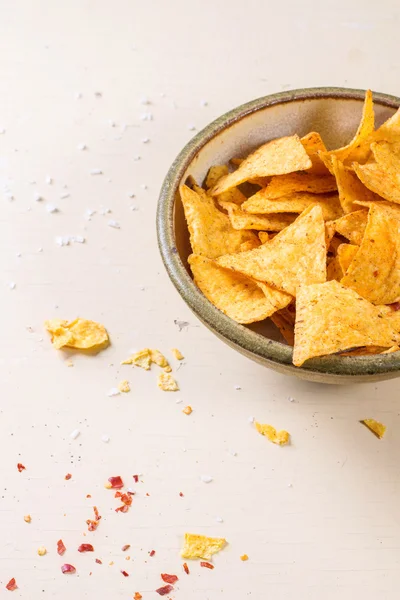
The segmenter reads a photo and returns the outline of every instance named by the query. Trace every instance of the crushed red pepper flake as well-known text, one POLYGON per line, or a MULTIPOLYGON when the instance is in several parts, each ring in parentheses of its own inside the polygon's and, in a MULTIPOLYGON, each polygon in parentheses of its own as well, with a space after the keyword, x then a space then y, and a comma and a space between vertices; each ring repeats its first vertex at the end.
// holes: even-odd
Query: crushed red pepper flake
POLYGON ((142 599, 142 595, 138 592, 135 592, 134 599, 135 600, 140 600, 142 599))
POLYGON ((119 476, 113 476, 108 478, 108 482, 110 483, 111 489, 121 489, 124 485, 122 478, 119 476))
POLYGON ((121 572, 124 577, 128 577, 129 575, 125 570, 121 570, 121 572))
POLYGON ((76 568, 72 565, 67 563, 61 566, 61 570, 63 574, 73 574, 76 572, 76 568))
POLYGON ((78 548, 78 552, 82 553, 87 552, 93 552, 94 550, 94 548, 92 544, 82 543, 78 548))
POLYGON ((63 539, 61 539, 57 541, 57 552, 59 555, 63 555, 65 553, 66 549, 66 548, 62 540, 63 539))
POLYGON ((102 564, 102 563, 101 559, 96 558, 95 561, 97 564, 102 564))
POLYGON ((129 506, 128 506, 124 504, 124 505, 121 506, 116 508, 115 511, 116 512, 127 513, 129 509, 129 506))
POLYGON ((179 494, 180 497, 184 497, 184 495, 181 491, 179 494))
POLYGON ((65 480, 70 480, 72 478, 72 474, 68 473, 65 475, 65 480))
POLYGON ((87 494, 86 497, 87 498, 91 498, 92 497, 91 494, 87 494))
POLYGON ((133 475, 133 478, 136 484, 137 483, 139 482, 139 475, 135 474, 137 475, 133 475))
POLYGON ((131 546, 130 544, 127 544, 125 545, 120 549, 124 552, 128 550, 131 546))
POLYGON ((186 574, 189 574, 190 573, 189 568, 186 562, 184 563, 183 564, 183 568, 186 574))
POLYGON ((16 583, 16 582, 15 578, 12 578, 7 584, 6 586, 5 586, 7 590, 11 591, 15 591, 18 587, 16 583))
POLYGON ((154 551, 156 550, 152 550, 149 552, 149 556, 152 557, 154 556, 156 552, 154 551))
POLYGON ((212 570, 213 568, 214 570, 214 565, 211 564, 211 563, 203 561, 201 561, 200 564, 201 567, 204 567, 212 570))
POLYGON ((163 596, 169 593, 174 590, 173 586, 168 584, 168 585, 161 587, 155 590, 159 595, 163 596))
POLYGON ((102 517, 99 515, 99 511, 95 505, 93 508, 95 516, 95 520, 88 519, 86 522, 88 526, 88 530, 91 531, 95 531, 97 528, 102 517))
POLYGON ((175 581, 178 581, 178 577, 176 575, 172 575, 164 573, 163 574, 162 572, 161 577, 165 583, 173 584, 177 582, 175 581))
POLYGON ((26 468, 22 463, 18 463, 17 466, 18 471, 21 472, 24 470, 26 470, 26 468))

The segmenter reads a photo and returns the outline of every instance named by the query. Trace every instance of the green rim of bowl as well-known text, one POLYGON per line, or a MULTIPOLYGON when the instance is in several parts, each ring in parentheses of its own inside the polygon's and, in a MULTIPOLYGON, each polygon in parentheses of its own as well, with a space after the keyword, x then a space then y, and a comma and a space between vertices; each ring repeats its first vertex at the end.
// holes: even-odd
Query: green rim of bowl
MULTIPOLYGON (((218 134, 246 116, 273 105, 294 101, 319 98, 364 99, 365 90, 329 87, 292 90, 262 97, 242 105, 222 115, 199 132, 181 151, 170 168, 163 183, 159 197, 156 220, 159 250, 169 277, 181 296, 196 316, 220 337, 224 339, 232 346, 240 348, 256 360, 264 360, 284 366, 292 366, 292 348, 287 345, 267 338, 235 322, 225 315, 209 302, 193 282, 181 260, 175 245, 174 224, 174 203, 179 184, 189 165, 202 147, 218 134)), ((400 353, 382 355, 346 357, 335 355, 312 359, 306 362, 300 369, 323 374, 364 376, 394 372, 400 369, 400 353)), ((376 103, 396 109, 400 106, 400 98, 390 95, 374 92, 373 96, 376 103)))

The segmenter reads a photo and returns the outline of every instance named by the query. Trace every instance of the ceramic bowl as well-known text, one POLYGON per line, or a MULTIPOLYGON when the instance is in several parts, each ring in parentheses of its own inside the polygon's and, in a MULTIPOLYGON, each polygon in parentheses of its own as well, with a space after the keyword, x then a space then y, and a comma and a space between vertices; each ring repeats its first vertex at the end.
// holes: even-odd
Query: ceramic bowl
MULTIPOLYGON (((201 185, 211 165, 227 163, 231 157, 245 156, 262 144, 271 139, 296 133, 301 136, 311 131, 319 131, 328 148, 340 147, 351 139, 359 124, 365 90, 337 88, 312 88, 284 92, 260 98, 234 109, 217 119, 200 132, 185 146, 172 165, 163 184, 158 204, 157 223, 159 247, 163 261, 170 278, 182 297, 194 313, 209 329, 230 346, 253 360, 279 372, 315 382, 344 383, 375 381, 398 377, 400 370, 400 353, 359 357, 346 357, 335 355, 308 360, 300 369, 292 365, 292 348, 285 344, 278 331, 270 320, 249 326, 242 326, 223 314, 207 300, 193 282, 187 262, 190 252, 189 237, 182 206, 178 193, 179 186, 190 174, 201 185)), ((391 116, 400 104, 400 98, 374 92, 376 120, 377 126, 391 116)))

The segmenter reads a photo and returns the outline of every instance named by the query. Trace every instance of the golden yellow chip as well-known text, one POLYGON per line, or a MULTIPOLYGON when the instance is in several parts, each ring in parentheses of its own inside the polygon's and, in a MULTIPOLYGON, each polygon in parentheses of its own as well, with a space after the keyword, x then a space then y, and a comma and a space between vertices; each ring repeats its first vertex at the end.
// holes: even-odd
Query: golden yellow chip
POLYGON ((286 174, 273 177, 267 187, 262 192, 264 198, 275 199, 290 195, 299 192, 308 192, 314 194, 325 194, 337 190, 336 180, 331 174, 321 175, 312 173, 306 172, 299 172, 286 174))
POLYGON ((244 158, 238 158, 232 157, 229 162, 233 165, 237 167, 246 159, 244 158))
POLYGON ((240 556, 240 559, 243 561, 247 561, 249 558, 247 554, 244 554, 240 556))
POLYGON ((400 335, 391 326, 388 319, 383 318, 379 309, 352 290, 343 286, 336 281, 330 281, 323 284, 304 285, 299 287, 296 302, 295 345, 293 355, 293 363, 297 366, 301 366, 307 359, 343 351, 357 347, 375 345, 389 348, 400 341, 400 335))
POLYGON ((368 216, 368 212, 364 210, 356 210, 356 211, 349 213, 338 219, 333 223, 335 230, 341 235, 347 238, 352 244, 361 245, 367 224, 368 216))
POLYGON ((222 177, 228 174, 229 170, 227 165, 216 165, 209 168, 205 183, 205 187, 208 189, 212 188, 217 182, 222 177))
POLYGON ((221 178, 210 192, 214 195, 217 195, 248 180, 260 177, 266 177, 283 174, 310 168, 312 164, 298 136, 294 135, 273 140, 263 145, 245 159, 240 165, 237 170, 221 178))
POLYGON ((284 445, 288 444, 290 439, 290 435, 287 431, 283 430, 277 431, 272 425, 255 422, 255 426, 258 432, 262 435, 266 437, 273 443, 279 445, 284 445))
POLYGON ((267 242, 270 238, 270 236, 268 232, 264 231, 260 231, 258 232, 258 236, 259 238, 261 243, 263 243, 267 242))
POLYGON ((241 207, 244 212, 252 214, 255 213, 259 215, 267 214, 271 215, 277 213, 301 213, 308 207, 317 205, 321 207, 323 214, 324 220, 334 220, 342 216, 343 212, 337 194, 311 194, 307 192, 297 192, 281 198, 275 199, 270 199, 265 196, 267 188, 265 190, 261 190, 244 202, 241 207))
POLYGON ((333 257, 329 258, 327 264, 327 281, 335 280, 340 282, 343 277, 344 273, 341 266, 338 255, 333 257))
POLYGON ((201 559, 210 560, 212 556, 222 550, 227 544, 226 538, 215 538, 189 533, 185 533, 184 538, 184 545, 181 551, 181 556, 186 559, 195 559, 199 558, 201 559))
POLYGON ((238 273, 220 267, 213 261, 197 255, 191 255, 188 259, 196 284, 207 298, 222 312, 237 322, 245 324, 263 320, 278 310, 284 307, 291 302, 293 297, 238 273))
POLYGON ((380 439, 383 437, 386 431, 386 426, 383 424, 379 422, 374 419, 365 419, 360 421, 360 423, 364 425, 373 433, 380 439))
POLYGON ((311 132, 300 139, 312 163, 311 167, 307 169, 307 172, 319 175, 325 175, 329 173, 329 172, 323 161, 321 159, 319 155, 320 151, 322 153, 326 152, 326 148, 324 143, 321 138, 320 134, 316 132, 311 132))
POLYGON ((362 347, 340 353, 341 356, 363 356, 375 354, 381 354, 389 352, 389 350, 387 350, 383 347, 377 346, 370 346, 366 347, 362 347))
POLYGON ((65 347, 80 349, 84 350, 91 349, 100 349, 107 346, 109 342, 108 334, 104 326, 99 323, 81 318, 78 318, 70 322, 58 319, 53 319, 45 321, 45 328, 51 333, 53 346, 58 349, 65 347))
POLYGON ((291 295, 295 296, 297 286, 303 283, 318 283, 326 280, 326 260, 325 227, 322 212, 320 206, 312 206, 304 211, 295 221, 269 241, 252 251, 222 256, 216 261, 220 266, 228 268, 268 284, 291 295))
POLYGON ((367 164, 361 165, 355 162, 353 166, 358 177, 367 188, 376 194, 388 201, 400 204, 400 184, 398 178, 385 171, 383 167, 376 163, 367 164))
POLYGON ((392 143, 384 141, 371 143, 371 149, 376 162, 386 171, 390 174, 396 176, 400 173, 400 142, 392 143))
POLYGON ((256 239, 250 241, 244 242, 240 245, 240 252, 251 250, 260 246, 260 241, 256 239))
POLYGON ((287 319, 284 310, 276 312, 270 317, 275 326, 279 329, 282 335, 285 340, 290 346, 294 346, 294 323, 287 319))
POLYGON ((151 362, 162 368, 167 372, 169 372, 172 370, 166 358, 159 350, 155 349, 151 349, 150 352, 151 358, 151 362))
POLYGON ((346 273, 351 263, 358 251, 359 247, 355 245, 349 244, 341 244, 337 250, 337 257, 342 270, 344 275, 346 273))
POLYGON ((374 132, 372 141, 378 141, 383 140, 391 143, 400 142, 400 107, 395 113, 374 132))
POLYGON ((126 365, 131 364, 138 366, 146 370, 150 370, 152 361, 151 355, 151 351, 148 347, 144 349, 139 351, 133 355, 121 362, 122 365, 126 365))
POLYGON ((180 361, 184 359, 184 357, 182 353, 176 348, 172 348, 172 350, 171 350, 175 358, 175 359, 180 361))
POLYGON ((224 209, 228 211, 229 218, 231 222, 232 227, 237 230, 244 230, 248 229, 255 230, 261 230, 280 231, 293 222, 294 218, 292 215, 282 214, 267 216, 263 215, 251 214, 242 210, 234 203, 220 201, 219 203, 224 209))
POLYGON ((397 345, 396 345, 380 353, 384 354, 388 354, 399 351, 400 349, 400 347, 397 345))
POLYGON ((375 200, 376 198, 375 194, 364 185, 353 171, 344 165, 336 156, 331 156, 332 165, 332 169, 336 179, 340 202, 344 213, 350 213, 355 210, 354 202, 358 200, 375 200))
POLYGON ((397 211, 392 211, 386 207, 380 208, 378 202, 371 205, 368 215, 368 220, 363 239, 358 251, 342 281, 342 284, 354 290, 359 294, 374 304, 391 304, 400 299, 400 222, 397 211))
POLYGON ((177 391, 179 390, 179 386, 170 373, 169 373, 164 372, 159 374, 158 379, 158 386, 161 390, 166 391, 177 391))
POLYGON ((211 258, 215 258, 226 253, 232 253, 240 251, 240 247, 243 242, 257 240, 257 236, 251 231, 236 231, 232 226, 228 216, 219 211, 212 198, 208 196, 205 192, 201 194, 183 185, 180 189, 181 196, 190 235, 190 241, 193 252, 211 258))
POLYGON ((191 406, 189 405, 185 407, 182 411, 184 414, 189 415, 193 412, 193 410, 191 406))
POLYGON ((118 388, 120 392, 125 393, 129 392, 131 388, 130 387, 129 382, 126 380, 124 380, 119 383, 118 388))

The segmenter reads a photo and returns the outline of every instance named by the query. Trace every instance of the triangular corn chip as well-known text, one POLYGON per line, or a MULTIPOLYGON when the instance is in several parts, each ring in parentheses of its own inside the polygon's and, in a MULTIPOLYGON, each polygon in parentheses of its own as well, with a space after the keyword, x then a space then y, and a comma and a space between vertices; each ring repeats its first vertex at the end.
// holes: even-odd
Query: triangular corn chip
POLYGON ((241 230, 249 229, 254 230, 259 230, 280 231, 293 222, 295 217, 289 214, 258 215, 245 212, 235 204, 230 202, 224 202, 219 200, 218 202, 228 213, 231 224, 234 229, 241 230))
POLYGON ((359 249, 358 245, 346 244, 341 244, 337 250, 337 257, 342 270, 344 275, 349 267, 353 259, 357 253, 359 249))
POLYGON ((220 266, 226 267, 269 284, 294 296, 296 295, 296 288, 303 283, 314 283, 326 281, 326 258, 325 229, 321 206, 312 206, 304 211, 295 221, 269 241, 252 251, 222 256, 217 261, 220 266))
POLYGON ((373 141, 377 141, 384 140, 391 143, 398 142, 400 141, 400 107, 396 112, 375 131, 373 135, 373 141))
POLYGON ((386 208, 380 208, 378 202, 371 205, 368 216, 368 220, 363 239, 358 251, 342 280, 342 284, 354 290, 359 294, 374 304, 388 304, 398 301, 400 297, 400 221, 397 212, 386 208))
POLYGON ((319 152, 326 153, 326 148, 324 143, 321 138, 320 134, 316 132, 311 132, 301 138, 301 142, 307 153, 312 163, 311 167, 307 169, 307 173, 312 173, 318 175, 325 175, 330 173, 324 163, 319 156, 319 152))
POLYGON ((258 234, 259 239, 262 244, 268 241, 269 241, 270 237, 269 233, 265 231, 259 231, 258 234))
POLYGON ((227 542, 224 538, 215 538, 189 533, 185 533, 184 538, 184 545, 181 551, 181 557, 188 559, 192 559, 201 558, 206 560, 210 560, 213 554, 217 553, 226 546, 227 542))
POLYGON ((394 143, 383 141, 371 143, 371 149, 377 164, 391 175, 396 176, 400 174, 400 142, 394 143))
POLYGON ((364 425, 373 433, 380 439, 383 437, 386 431, 386 426, 383 424, 379 422, 374 419, 365 419, 360 421, 360 423, 364 425))
MULTIPOLYGON (((227 165, 218 165, 211 167, 208 173, 205 184, 206 187, 209 191, 223 176, 227 175, 229 171, 227 165)), ((219 201, 232 202, 239 206, 247 199, 245 195, 237 188, 233 187, 219 196, 219 201)))
POLYGON ((265 198, 273 199, 280 198, 298 192, 308 192, 314 194, 323 194, 338 190, 335 178, 329 174, 323 176, 307 172, 297 172, 284 175, 280 175, 273 177, 267 187, 262 191, 265 198))
POLYGON ((336 179, 340 202, 344 212, 346 213, 350 213, 355 209, 353 203, 357 200, 373 200, 377 198, 360 180, 349 168, 345 167, 341 161, 336 156, 332 156, 332 169, 336 179))
POLYGON ((94 321, 78 318, 70 322, 58 319, 53 319, 45 321, 45 328, 51 333, 53 346, 58 349, 66 347, 84 350, 93 349, 100 349, 105 348, 109 343, 108 333, 103 325, 94 321))
POLYGON ((322 209, 324 220, 335 220, 343 214, 337 194, 311 194, 307 192, 297 192, 281 198, 275 199, 269 199, 266 195, 267 187, 265 190, 261 190, 244 202, 241 207, 243 211, 253 214, 271 214, 285 212, 301 213, 310 206, 319 205, 322 209))
POLYGON ((237 231, 232 227, 228 216, 219 211, 215 205, 213 199, 204 192, 201 194, 184 185, 180 187, 180 192, 190 235, 190 241, 193 252, 211 258, 215 258, 223 254, 236 252, 240 251, 240 247, 243 242, 254 240, 258 241, 257 236, 253 233, 249 231, 237 231))
POLYGON ((382 314, 389 322, 393 328, 396 332, 400 332, 400 305, 397 303, 389 305, 383 305, 377 306, 382 314))
POLYGON ((400 204, 400 179, 399 177, 388 172, 380 165, 376 163, 361 165, 355 162, 353 166, 358 177, 367 188, 388 201, 400 204))
POLYGON ((335 280, 340 282, 343 277, 344 273, 339 260, 339 256, 333 256, 328 260, 327 265, 327 281, 335 280))
POLYGON ((221 178, 229 173, 229 169, 227 165, 217 165, 210 167, 205 181, 205 185, 206 189, 212 188, 221 178))
POLYGON ((294 321, 288 319, 286 315, 287 315, 287 309, 283 309, 275 313, 270 317, 275 326, 279 329, 282 335, 285 340, 290 346, 294 346, 294 321))
POLYGON ((352 290, 344 287, 336 281, 331 281, 323 284, 303 285, 298 288, 296 303, 295 343, 293 355, 293 362, 295 366, 300 366, 308 359, 343 351, 347 349, 362 346, 376 345, 389 348, 400 341, 400 335, 393 330, 388 320, 381 316, 379 309, 352 290))
POLYGON ((274 140, 263 145, 245 159, 240 165, 237 170, 221 178, 210 192, 214 195, 217 195, 248 180, 260 177, 265 177, 283 174, 305 169, 310 168, 312 164, 298 136, 293 134, 293 136, 285 137, 274 140))
POLYGON ((368 217, 368 212, 364 210, 356 210, 356 211, 349 213, 338 219, 333 224, 336 231, 341 235, 347 238, 352 244, 360 245, 362 241, 367 223, 368 217))
POLYGON ((237 322, 245 324, 263 320, 278 310, 288 305, 293 298, 289 295, 274 289, 260 282, 255 281, 243 275, 221 267, 209 259, 196 255, 191 255, 188 259, 196 284, 210 301, 225 314, 237 322))

